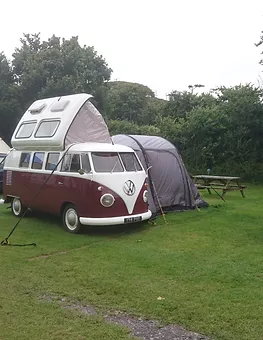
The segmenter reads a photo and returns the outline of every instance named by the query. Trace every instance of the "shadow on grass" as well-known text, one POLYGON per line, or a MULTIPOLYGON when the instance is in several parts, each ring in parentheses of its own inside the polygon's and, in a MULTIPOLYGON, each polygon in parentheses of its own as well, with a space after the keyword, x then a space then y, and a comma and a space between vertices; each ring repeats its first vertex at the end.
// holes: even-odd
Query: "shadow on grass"
MULTIPOLYGON (((98 236, 102 236, 116 238, 120 237, 124 235, 140 233, 151 228, 151 224, 146 221, 143 222, 126 224, 111 226, 83 226, 81 233, 83 235, 98 236)), ((62 225, 62 221, 60 217, 46 214, 39 212, 29 212, 25 218, 29 219, 32 224, 33 219, 38 221, 38 223, 41 222, 47 227, 53 228, 56 226, 63 232, 67 232, 62 225)))

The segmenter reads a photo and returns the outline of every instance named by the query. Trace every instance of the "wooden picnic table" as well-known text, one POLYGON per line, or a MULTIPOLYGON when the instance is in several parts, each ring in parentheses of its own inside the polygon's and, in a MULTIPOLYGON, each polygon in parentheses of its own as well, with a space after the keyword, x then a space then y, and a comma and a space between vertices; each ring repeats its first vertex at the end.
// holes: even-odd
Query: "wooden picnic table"
POLYGON ((218 189, 222 190, 222 195, 219 197, 223 198, 227 191, 239 190, 243 198, 245 198, 244 192, 245 186, 241 184, 241 178, 239 177, 222 176, 204 175, 194 175, 196 176, 192 176, 195 184, 198 189, 207 189, 210 195, 211 193, 211 189, 215 189, 214 190, 218 189))

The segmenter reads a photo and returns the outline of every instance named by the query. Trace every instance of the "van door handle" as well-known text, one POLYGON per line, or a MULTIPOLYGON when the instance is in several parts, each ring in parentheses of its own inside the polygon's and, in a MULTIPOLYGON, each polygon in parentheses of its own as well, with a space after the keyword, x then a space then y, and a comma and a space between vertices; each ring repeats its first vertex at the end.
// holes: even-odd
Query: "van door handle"
POLYGON ((63 182, 60 182, 59 180, 58 185, 63 185, 63 182))

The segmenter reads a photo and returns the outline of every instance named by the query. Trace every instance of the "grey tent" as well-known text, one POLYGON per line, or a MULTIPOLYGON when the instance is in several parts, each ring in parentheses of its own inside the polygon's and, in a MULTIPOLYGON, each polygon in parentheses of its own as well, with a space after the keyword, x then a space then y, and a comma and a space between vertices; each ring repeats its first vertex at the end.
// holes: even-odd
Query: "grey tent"
POLYGON ((139 135, 116 135, 111 138, 115 144, 121 144, 131 147, 137 154, 143 165, 146 170, 148 169, 149 195, 149 207, 154 216, 160 212, 160 204, 164 211, 176 211, 194 209, 197 207, 206 206, 208 205, 202 198, 198 192, 188 173, 180 156, 175 146, 168 141, 160 137, 139 135))

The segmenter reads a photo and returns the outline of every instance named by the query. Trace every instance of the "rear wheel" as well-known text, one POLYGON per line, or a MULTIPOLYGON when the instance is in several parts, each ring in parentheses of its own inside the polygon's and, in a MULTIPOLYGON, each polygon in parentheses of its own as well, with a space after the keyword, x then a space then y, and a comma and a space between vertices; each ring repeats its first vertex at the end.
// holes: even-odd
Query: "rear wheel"
POLYGON ((20 199, 17 197, 12 200, 11 208, 13 215, 17 217, 21 217, 25 211, 25 208, 24 208, 22 203, 20 199))
POLYGON ((63 221, 63 225, 66 230, 71 233, 73 233, 75 234, 80 232, 82 227, 79 221, 79 217, 75 207, 73 204, 70 204, 66 206, 63 212, 63 217, 62 215, 63 221))

